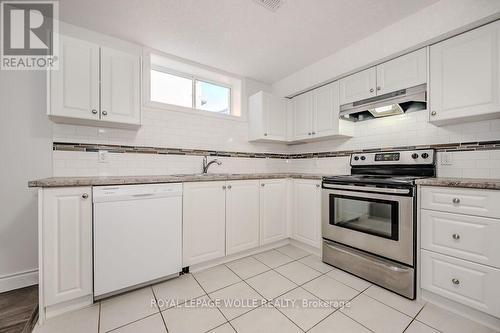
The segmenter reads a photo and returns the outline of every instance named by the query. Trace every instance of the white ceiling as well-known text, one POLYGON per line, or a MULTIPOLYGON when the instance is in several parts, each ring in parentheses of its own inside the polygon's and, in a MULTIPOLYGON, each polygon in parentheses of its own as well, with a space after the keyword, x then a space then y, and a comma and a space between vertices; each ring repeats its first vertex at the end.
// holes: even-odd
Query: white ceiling
POLYGON ((274 82, 375 32, 437 1, 433 0, 287 0, 275 14, 250 0, 61 0, 60 5, 60 17, 63 21, 143 45, 206 65, 269 83, 274 82))

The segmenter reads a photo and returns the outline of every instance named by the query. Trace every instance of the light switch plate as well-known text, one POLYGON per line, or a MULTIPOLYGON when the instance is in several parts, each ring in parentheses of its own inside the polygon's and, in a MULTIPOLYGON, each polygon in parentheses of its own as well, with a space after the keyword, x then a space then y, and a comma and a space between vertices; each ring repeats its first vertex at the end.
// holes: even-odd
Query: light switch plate
POLYGON ((99 150, 98 153, 98 162, 101 163, 107 163, 109 162, 108 157, 109 159, 108 153, 109 155, 109 152, 105 150, 99 150))
POLYGON ((440 153, 440 164, 443 165, 452 165, 453 163, 452 154, 448 152, 444 152, 440 153))

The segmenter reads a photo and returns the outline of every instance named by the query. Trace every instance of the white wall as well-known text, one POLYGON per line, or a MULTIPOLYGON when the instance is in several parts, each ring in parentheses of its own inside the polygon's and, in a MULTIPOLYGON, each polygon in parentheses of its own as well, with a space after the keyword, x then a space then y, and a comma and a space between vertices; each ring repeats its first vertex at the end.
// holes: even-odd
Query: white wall
POLYGON ((0 292, 39 282, 36 271, 38 266, 37 247, 37 192, 33 189, 28 189, 27 184, 28 180, 50 176, 52 171, 51 166, 52 135, 51 124, 46 115, 45 86, 45 73, 41 71, 0 71, 0 155, 2 159, 0 163, 0 200, 1 204, 0 215, 0 292))
POLYGON ((273 92, 281 96, 289 96, 325 82, 330 81, 354 71, 369 67, 375 63, 418 48, 445 36, 470 29, 473 25, 500 17, 500 0, 441 0, 404 19, 393 24, 323 59, 304 68, 273 84, 273 92))

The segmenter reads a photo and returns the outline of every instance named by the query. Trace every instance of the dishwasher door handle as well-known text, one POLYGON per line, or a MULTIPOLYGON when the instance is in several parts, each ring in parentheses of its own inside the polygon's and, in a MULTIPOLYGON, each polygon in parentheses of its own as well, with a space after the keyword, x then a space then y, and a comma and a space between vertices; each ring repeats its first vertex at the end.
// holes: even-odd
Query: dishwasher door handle
POLYGON ((131 196, 136 197, 150 197, 155 195, 155 193, 144 193, 142 194, 134 194, 131 196))

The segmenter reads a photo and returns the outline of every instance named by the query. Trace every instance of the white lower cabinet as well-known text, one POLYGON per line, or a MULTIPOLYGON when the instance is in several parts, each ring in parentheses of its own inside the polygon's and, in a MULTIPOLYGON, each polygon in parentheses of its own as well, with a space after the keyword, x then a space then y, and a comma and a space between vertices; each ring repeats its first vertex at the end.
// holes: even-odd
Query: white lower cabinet
POLYGON ((90 187, 67 187, 65 188, 53 188, 41 189, 39 193, 40 207, 39 223, 40 233, 40 285, 42 297, 40 308, 42 314, 41 319, 45 317, 46 308, 51 306, 58 307, 63 313, 64 304, 73 302, 84 297, 92 298, 92 200, 90 187))
POLYGON ((500 317, 500 287, 498 283, 500 280, 500 270, 486 266, 424 250, 421 250, 421 286, 425 289, 494 316, 500 317))
POLYGON ((319 248, 321 244, 321 181, 317 180, 295 179, 293 181, 293 217, 292 238, 317 248, 319 248))
POLYGON ((259 246, 259 180, 245 180, 243 181, 233 181, 227 182, 226 199, 226 255, 232 254, 259 246))
POLYGON ((201 182, 185 183, 183 193, 183 267, 192 265, 225 256, 225 206, 226 182, 201 182))
POLYGON ((499 191, 488 190, 423 186, 420 190, 420 199, 421 205, 420 214, 421 238, 420 243, 421 251, 420 270, 421 288, 443 298, 453 307, 453 301, 460 306, 464 305, 496 317, 500 317, 500 252, 498 241, 500 234, 500 213, 497 208, 499 191))
POLYGON ((287 181, 284 179, 272 179, 268 180, 260 180, 260 245, 264 245, 287 238, 287 181))

